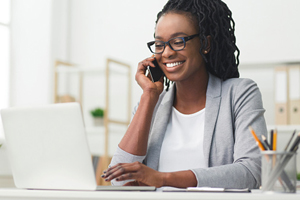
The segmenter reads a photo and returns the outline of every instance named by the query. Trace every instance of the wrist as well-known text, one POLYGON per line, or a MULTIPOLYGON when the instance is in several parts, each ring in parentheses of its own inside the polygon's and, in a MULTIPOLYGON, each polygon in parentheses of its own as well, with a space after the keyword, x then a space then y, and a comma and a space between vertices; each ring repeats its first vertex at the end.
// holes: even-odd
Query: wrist
POLYGON ((142 96, 141 95, 141 100, 149 100, 150 102, 154 102, 156 105, 156 103, 158 100, 160 94, 155 90, 151 90, 152 89, 148 90, 144 90, 142 96))
POLYGON ((162 177, 161 182, 162 186, 171 186, 170 183, 171 178, 172 174, 173 173, 167 172, 162 172, 162 177))
POLYGON ((197 185, 197 180, 194 174, 191 170, 186 170, 186 171, 168 172, 163 172, 161 178, 162 186, 168 186, 181 188, 192 187, 196 187, 197 185))

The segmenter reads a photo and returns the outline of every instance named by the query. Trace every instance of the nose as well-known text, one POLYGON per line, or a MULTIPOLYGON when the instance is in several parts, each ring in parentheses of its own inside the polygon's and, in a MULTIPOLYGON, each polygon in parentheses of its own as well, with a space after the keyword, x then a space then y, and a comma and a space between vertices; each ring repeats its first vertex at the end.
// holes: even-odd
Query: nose
POLYGON ((169 58, 170 58, 176 54, 176 51, 172 50, 169 45, 166 44, 164 51, 162 54, 162 57, 169 58))

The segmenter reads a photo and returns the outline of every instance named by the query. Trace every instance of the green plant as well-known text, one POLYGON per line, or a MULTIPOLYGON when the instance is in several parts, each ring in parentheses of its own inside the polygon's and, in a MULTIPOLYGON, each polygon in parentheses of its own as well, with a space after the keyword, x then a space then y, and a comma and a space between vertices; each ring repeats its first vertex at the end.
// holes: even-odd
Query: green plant
POLYGON ((97 117, 102 118, 104 115, 104 110, 101 108, 96 108, 90 112, 93 117, 97 117))
POLYGON ((298 173, 297 176, 297 180, 299 180, 300 182, 300 173, 298 173))

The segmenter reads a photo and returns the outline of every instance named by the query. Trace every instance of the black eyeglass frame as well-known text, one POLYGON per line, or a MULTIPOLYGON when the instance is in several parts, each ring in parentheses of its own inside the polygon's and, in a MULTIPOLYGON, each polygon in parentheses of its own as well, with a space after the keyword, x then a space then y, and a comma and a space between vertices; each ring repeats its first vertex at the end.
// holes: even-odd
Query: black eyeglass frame
POLYGON ((195 34, 190 36, 184 37, 178 37, 172 38, 166 42, 162 41, 158 41, 161 42, 162 42, 164 46, 162 52, 156 53, 152 51, 151 46, 155 44, 155 42, 159 42, 157 41, 152 41, 147 43, 147 45, 150 51, 155 54, 162 54, 164 51, 167 44, 173 51, 180 51, 184 49, 186 45, 186 42, 196 37, 197 36, 199 36, 199 34, 195 34), (170 41, 175 39, 177 38, 181 38, 183 40, 184 44, 183 48, 181 49, 175 50, 170 43, 170 41))

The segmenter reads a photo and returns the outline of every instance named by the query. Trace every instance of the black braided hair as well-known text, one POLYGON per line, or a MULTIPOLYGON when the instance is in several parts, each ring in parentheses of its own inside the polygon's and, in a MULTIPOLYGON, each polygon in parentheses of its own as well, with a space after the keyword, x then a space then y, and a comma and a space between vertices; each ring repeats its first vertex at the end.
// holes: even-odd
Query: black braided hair
MULTIPOLYGON (((199 28, 199 36, 202 43, 200 50, 200 53, 206 63, 207 70, 212 74, 224 80, 231 78, 238 78, 239 76, 238 68, 240 51, 236 45, 236 39, 234 34, 235 28, 235 23, 232 17, 232 13, 224 2, 220 0, 169 0, 161 11, 157 15, 156 24, 162 15, 173 12, 174 13, 185 14, 198 24, 199 28), (203 54, 203 50, 207 48, 208 43, 207 36, 211 36, 210 49, 208 54, 203 54)), ((169 87, 170 81, 166 81, 167 90, 169 87)))

